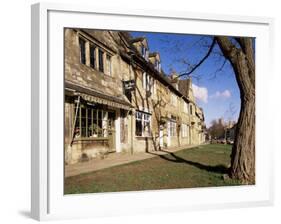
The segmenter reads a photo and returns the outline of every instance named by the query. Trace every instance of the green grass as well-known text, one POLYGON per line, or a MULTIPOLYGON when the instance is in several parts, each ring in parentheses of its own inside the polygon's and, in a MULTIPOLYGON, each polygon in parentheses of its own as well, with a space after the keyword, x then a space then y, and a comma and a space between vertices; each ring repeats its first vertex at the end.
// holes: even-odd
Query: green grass
POLYGON ((121 165, 101 170, 68 178, 65 179, 65 194, 104 192, 131 191, 164 189, 187 188, 203 187, 222 186, 239 185, 240 183, 236 180, 225 178, 223 176, 227 171, 230 161, 231 145, 215 145, 206 145, 190 149, 185 149, 177 152, 159 156, 141 161, 133 162, 129 164, 121 165))

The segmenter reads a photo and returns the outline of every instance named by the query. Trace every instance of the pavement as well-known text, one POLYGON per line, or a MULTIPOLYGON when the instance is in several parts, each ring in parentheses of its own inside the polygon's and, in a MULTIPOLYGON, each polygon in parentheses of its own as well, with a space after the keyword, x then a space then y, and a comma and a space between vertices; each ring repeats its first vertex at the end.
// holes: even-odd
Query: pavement
POLYGON ((147 159, 152 158, 159 155, 163 155, 174 152, 179 151, 183 149, 193 148, 199 145, 186 145, 184 146, 171 148, 157 151, 145 152, 140 152, 132 154, 128 153, 112 153, 108 154, 105 158, 96 158, 89 160, 91 161, 82 162, 74 164, 65 165, 65 177, 69 177, 91 172, 119 165, 126 164, 133 162, 147 159))

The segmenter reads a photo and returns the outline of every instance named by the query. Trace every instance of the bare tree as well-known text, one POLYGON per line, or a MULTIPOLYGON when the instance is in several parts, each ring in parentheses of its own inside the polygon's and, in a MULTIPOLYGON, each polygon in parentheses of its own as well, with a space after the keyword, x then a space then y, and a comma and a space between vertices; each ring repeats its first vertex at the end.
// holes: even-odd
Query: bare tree
POLYGON ((241 108, 236 131, 236 135, 231 156, 231 166, 229 172, 230 177, 238 179, 242 181, 242 183, 249 184, 255 184, 255 64, 254 55, 253 38, 247 37, 237 37, 237 38, 222 36, 214 36, 212 41, 204 57, 187 72, 180 75, 181 76, 187 76, 194 72, 197 68, 201 66, 206 59, 210 56, 216 44, 218 45, 224 58, 229 61, 234 72, 236 80, 239 86, 241 102, 241 108))
POLYGON ((241 108, 237 127, 235 140, 231 156, 231 161, 230 176, 241 180, 245 183, 253 184, 255 181, 255 69, 254 52, 252 38, 247 37, 235 38, 239 46, 233 44, 229 37, 216 36, 215 39, 219 46, 225 57, 231 64, 240 90, 241 108))
POLYGON ((219 139, 223 137, 224 137, 225 129, 225 128, 223 124, 221 119, 217 119, 219 120, 214 120, 211 122, 211 126, 209 127, 208 131, 212 137, 212 138, 219 139))

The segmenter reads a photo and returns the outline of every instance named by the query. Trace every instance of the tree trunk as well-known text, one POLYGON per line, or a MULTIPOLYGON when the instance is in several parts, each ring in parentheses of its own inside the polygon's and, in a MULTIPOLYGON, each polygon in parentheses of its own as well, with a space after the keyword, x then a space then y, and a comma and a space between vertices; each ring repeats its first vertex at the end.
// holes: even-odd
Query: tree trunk
POLYGON ((236 40, 239 44, 241 49, 234 45, 228 37, 216 37, 216 40, 225 57, 229 60, 234 70, 235 76, 240 90, 241 104, 241 108, 236 130, 236 135, 232 151, 231 158, 230 177, 241 180, 245 184, 255 184, 255 73, 254 56, 251 38, 236 38, 236 40))
POLYGON ((231 158, 230 177, 238 179, 242 181, 242 183, 249 184, 255 184, 255 99, 253 96, 252 98, 245 100, 241 102, 241 109, 239 118, 236 130, 236 135, 235 140, 232 151, 231 158))

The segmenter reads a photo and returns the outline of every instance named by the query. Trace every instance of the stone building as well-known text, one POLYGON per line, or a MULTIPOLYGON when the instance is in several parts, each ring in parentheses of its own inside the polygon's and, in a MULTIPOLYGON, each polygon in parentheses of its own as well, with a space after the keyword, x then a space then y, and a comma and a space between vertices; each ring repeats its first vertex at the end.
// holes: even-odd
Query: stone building
POLYGON ((65 49, 65 163, 75 163, 108 153, 123 152, 131 153, 158 150, 165 148, 200 144, 204 142, 204 119, 203 110, 196 105, 193 94, 191 80, 179 80, 177 74, 173 73, 169 76, 165 75, 161 68, 161 58, 158 52, 149 52, 149 43, 145 37, 132 38, 128 32, 114 31, 102 31, 87 29, 77 29, 65 28, 65 49))

